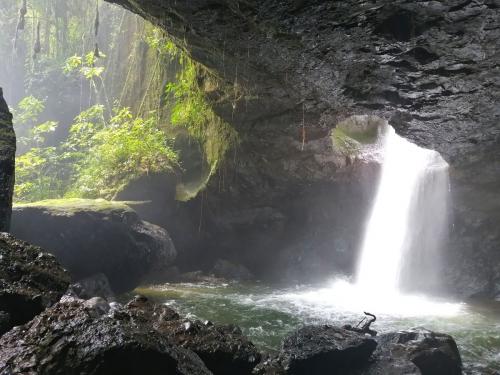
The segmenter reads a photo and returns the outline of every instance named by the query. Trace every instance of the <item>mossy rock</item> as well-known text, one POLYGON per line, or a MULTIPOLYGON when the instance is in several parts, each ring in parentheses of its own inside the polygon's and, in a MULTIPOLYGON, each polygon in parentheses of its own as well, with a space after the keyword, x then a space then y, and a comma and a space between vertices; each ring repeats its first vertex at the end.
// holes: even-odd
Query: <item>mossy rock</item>
POLYGON ((14 204, 14 208, 34 208, 41 209, 55 213, 59 212, 69 215, 81 212, 109 213, 118 211, 134 213, 135 211, 127 205, 130 204, 134 204, 138 202, 130 202, 112 201, 101 199, 64 198, 62 199, 51 199, 28 203, 22 203, 14 204))
POLYGON ((13 206, 12 231, 17 237, 43 247, 56 256, 58 260, 70 273, 75 281, 99 274, 106 275, 114 292, 121 293, 134 289, 144 280, 161 273, 172 265, 177 253, 174 245, 165 229, 141 220, 138 214, 124 202, 118 202, 102 200, 72 199, 61 199, 57 200, 49 200, 13 206))
POLYGON ((387 122, 380 117, 368 115, 356 115, 348 118, 336 125, 331 134, 334 149, 339 150, 342 154, 352 156, 356 155, 361 150, 363 146, 376 143, 380 138, 380 134, 382 129, 387 126, 387 122))

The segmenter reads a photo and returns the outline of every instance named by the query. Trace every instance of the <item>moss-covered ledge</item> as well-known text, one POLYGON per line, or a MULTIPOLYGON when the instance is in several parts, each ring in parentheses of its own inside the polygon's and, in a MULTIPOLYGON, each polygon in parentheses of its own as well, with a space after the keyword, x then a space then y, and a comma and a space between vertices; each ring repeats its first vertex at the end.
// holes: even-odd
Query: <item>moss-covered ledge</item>
POLYGON ((12 115, 3 97, 3 91, 0 87, 0 232, 8 232, 10 228, 10 224, 12 205, 12 198, 15 178, 14 174, 15 166, 16 139, 12 121, 12 115))

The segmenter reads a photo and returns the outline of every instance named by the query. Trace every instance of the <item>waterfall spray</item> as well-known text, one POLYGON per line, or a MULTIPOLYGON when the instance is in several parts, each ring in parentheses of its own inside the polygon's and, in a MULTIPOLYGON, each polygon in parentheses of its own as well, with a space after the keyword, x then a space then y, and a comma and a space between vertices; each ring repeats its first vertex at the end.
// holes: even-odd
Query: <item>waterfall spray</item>
POLYGON ((394 294, 400 292, 403 280, 414 283, 418 282, 418 277, 412 277, 412 273, 426 277, 426 281, 434 280, 438 271, 441 242, 446 225, 448 182, 448 171, 447 164, 437 152, 422 148, 397 135, 392 127, 387 126, 383 136, 383 159, 381 178, 371 215, 368 222, 357 272, 357 283, 360 288, 369 291, 387 294, 394 294))

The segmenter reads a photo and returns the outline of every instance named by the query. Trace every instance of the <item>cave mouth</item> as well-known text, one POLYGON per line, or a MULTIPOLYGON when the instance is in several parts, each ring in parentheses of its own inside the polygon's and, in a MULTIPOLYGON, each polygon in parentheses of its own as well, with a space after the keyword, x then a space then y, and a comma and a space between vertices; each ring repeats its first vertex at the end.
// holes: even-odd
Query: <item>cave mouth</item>
POLYGON ((420 147, 397 134, 393 127, 385 120, 376 116, 352 116, 338 124, 335 129, 335 136, 346 144, 357 145, 357 156, 367 160, 375 160, 382 165, 371 209, 367 214, 363 237, 357 257, 357 265, 350 282, 339 280, 318 289, 317 293, 309 291, 309 297, 318 301, 332 300, 348 309, 360 309, 364 306, 372 306, 374 311, 392 313, 425 315, 432 314, 454 314, 460 308, 456 305, 435 303, 422 295, 418 297, 414 294, 442 294, 442 255, 448 238, 448 214, 449 186, 448 165, 438 152, 420 147))

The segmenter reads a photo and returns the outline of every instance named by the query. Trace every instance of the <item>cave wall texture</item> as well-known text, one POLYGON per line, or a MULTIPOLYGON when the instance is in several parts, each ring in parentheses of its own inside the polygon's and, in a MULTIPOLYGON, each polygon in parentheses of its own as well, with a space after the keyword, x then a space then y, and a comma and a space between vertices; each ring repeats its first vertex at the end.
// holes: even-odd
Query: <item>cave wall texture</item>
POLYGON ((224 176, 225 189, 220 189, 220 181, 213 182, 204 197, 203 230, 206 244, 215 252, 247 254, 247 262, 258 268, 265 264, 299 270, 304 274, 319 274, 335 268, 352 268, 353 259, 373 192, 376 169, 368 164, 332 156, 329 132, 341 120, 353 114, 372 114, 387 119, 398 133, 418 144, 439 151, 450 164, 453 216, 452 236, 447 256, 446 279, 456 292, 467 295, 500 295, 500 123, 500 0, 395 1, 381 0, 360 1, 280 0, 107 0, 132 10, 165 29, 190 55, 225 82, 225 89, 206 91, 215 111, 237 129, 242 141, 224 176), (257 259, 271 255, 275 260, 258 263, 257 259))
POLYGON ((12 208, 12 199, 14 184, 15 153, 16 149, 16 140, 12 122, 12 116, 6 103, 3 97, 3 91, 0 87, 0 232, 8 232, 10 227, 10 223, 12 208))

